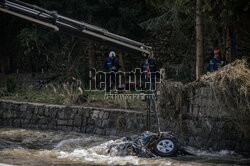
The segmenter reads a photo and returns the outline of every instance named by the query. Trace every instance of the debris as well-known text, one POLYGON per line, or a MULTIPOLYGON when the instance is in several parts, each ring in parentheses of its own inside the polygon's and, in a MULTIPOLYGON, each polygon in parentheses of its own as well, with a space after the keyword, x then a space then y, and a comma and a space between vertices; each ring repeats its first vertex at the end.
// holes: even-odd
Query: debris
POLYGON ((159 136, 158 134, 147 131, 145 132, 144 132, 140 135, 136 135, 129 137, 125 137, 121 139, 121 143, 117 143, 110 146, 108 152, 112 154, 114 152, 120 155, 120 156, 133 155, 140 157, 147 158, 155 157, 159 156, 163 157, 167 157, 186 154, 184 150, 180 144, 177 138, 170 133, 168 132, 162 132, 159 136))
MULTIPOLYGON (((250 139, 250 120, 250 92, 250 72, 247 60, 237 60, 232 63, 220 68, 217 72, 209 73, 201 77, 200 80, 196 81, 186 84, 182 84, 181 82, 177 82, 165 81, 161 87, 162 94, 160 98, 161 103, 167 103, 168 108, 172 108, 173 110, 177 110, 187 103, 187 100, 194 98, 196 94, 196 90, 200 88, 205 87, 209 89, 207 93, 207 97, 217 105, 221 107, 226 108, 226 113, 234 119, 233 122, 240 132, 243 133, 246 138, 250 139)), ((160 110, 161 117, 166 118, 168 115, 164 109, 160 110)), ((160 108, 165 108, 163 104, 160 108)), ((221 110, 217 110, 218 113, 221 110)))
POLYGON ((78 96, 76 100, 76 104, 80 104, 85 103, 88 101, 88 94, 82 94, 78 96))

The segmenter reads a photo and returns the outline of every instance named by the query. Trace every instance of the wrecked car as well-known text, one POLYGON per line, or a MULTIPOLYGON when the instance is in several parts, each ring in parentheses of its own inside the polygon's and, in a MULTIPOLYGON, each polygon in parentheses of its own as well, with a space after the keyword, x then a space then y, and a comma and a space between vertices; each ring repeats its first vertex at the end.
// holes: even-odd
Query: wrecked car
POLYGON ((136 135, 122 138, 121 141, 122 143, 112 145, 108 148, 110 153, 113 151, 119 152, 120 155, 135 155, 139 157, 147 157, 145 158, 161 156, 162 157, 169 157, 186 154, 183 148, 178 140, 174 135, 169 132, 162 132, 159 134, 158 134, 148 131, 144 132, 140 135, 136 135))

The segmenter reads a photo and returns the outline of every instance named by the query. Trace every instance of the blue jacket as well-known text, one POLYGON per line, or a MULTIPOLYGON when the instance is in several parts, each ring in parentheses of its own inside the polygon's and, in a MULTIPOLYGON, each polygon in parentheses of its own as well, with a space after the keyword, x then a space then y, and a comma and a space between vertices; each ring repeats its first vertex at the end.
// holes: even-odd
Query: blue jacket
POLYGON ((213 58, 210 62, 209 67, 209 72, 213 72, 218 70, 220 68, 224 66, 225 66, 225 61, 224 61, 220 59, 213 58))
MULTIPOLYGON (((153 60, 151 59, 150 58, 148 62, 149 68, 149 72, 151 73, 151 77, 154 76, 155 76, 156 68, 156 66, 153 60)), ((141 70, 144 72, 148 71, 147 70, 146 60, 144 60, 141 70)))
POLYGON ((117 57, 116 59, 116 57, 112 60, 109 56, 106 61, 104 66, 106 69, 106 71, 113 72, 111 71, 117 72, 120 68, 119 62, 117 57), (116 70, 111 69, 114 67, 116 67, 116 70))

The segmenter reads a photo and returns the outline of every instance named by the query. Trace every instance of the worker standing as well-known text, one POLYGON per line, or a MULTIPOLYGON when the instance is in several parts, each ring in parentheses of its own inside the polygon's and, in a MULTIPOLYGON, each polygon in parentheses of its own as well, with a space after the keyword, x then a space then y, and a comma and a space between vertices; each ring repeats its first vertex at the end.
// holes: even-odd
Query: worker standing
POLYGON ((151 81, 150 83, 151 87, 150 89, 156 89, 152 87, 156 86, 155 85, 156 67, 154 60, 148 55, 146 55, 146 57, 142 65, 141 69, 143 73, 143 78, 141 78, 145 81, 144 82, 142 87, 144 90, 149 88, 146 88, 145 82, 151 81))
POLYGON ((220 68, 224 66, 225 66, 225 61, 221 59, 221 53, 219 49, 215 49, 217 50, 214 50, 214 58, 210 61, 209 68, 209 72, 213 72, 218 70, 220 68))
POLYGON ((116 57, 116 53, 113 51, 112 50, 109 54, 109 56, 106 61, 104 67, 106 70, 106 91, 110 91, 110 88, 116 86, 116 74, 120 68, 120 66, 118 58, 116 57))

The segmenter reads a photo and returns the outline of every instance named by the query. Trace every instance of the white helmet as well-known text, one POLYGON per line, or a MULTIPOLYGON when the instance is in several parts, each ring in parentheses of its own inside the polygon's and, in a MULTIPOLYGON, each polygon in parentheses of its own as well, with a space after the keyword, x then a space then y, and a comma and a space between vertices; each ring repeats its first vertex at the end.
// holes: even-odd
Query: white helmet
POLYGON ((109 54, 109 57, 116 57, 116 53, 113 51, 112 50, 109 54))

